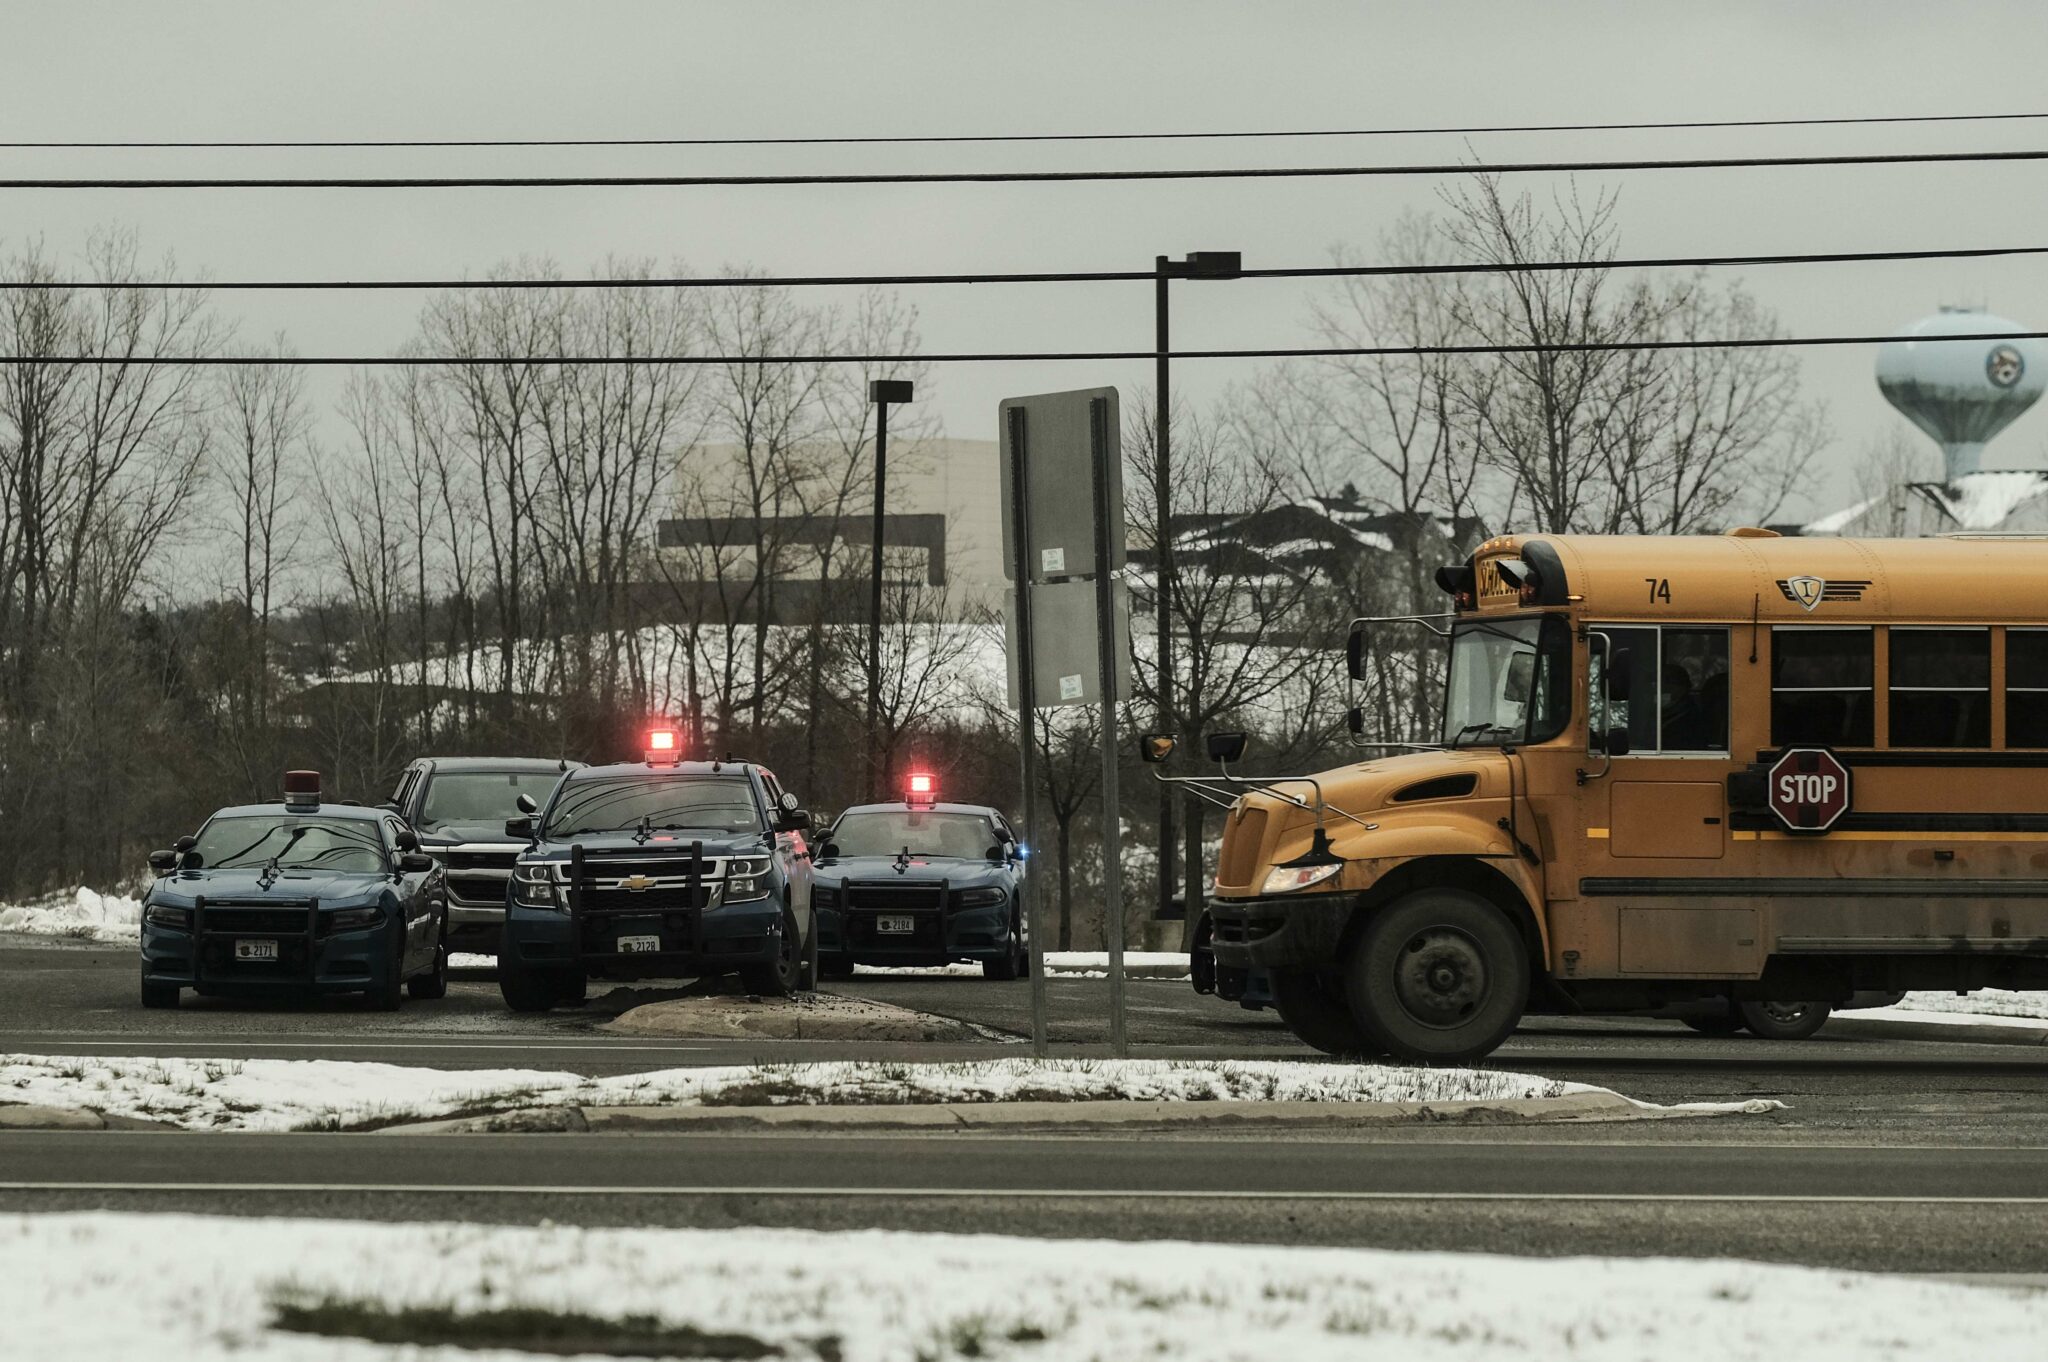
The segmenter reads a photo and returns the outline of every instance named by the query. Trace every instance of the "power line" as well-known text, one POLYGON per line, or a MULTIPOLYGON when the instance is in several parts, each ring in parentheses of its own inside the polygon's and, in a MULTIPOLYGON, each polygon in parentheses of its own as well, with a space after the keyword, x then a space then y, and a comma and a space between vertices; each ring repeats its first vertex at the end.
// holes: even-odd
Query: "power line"
POLYGON ((0 142, 3 150, 45 150, 399 149, 715 147, 975 144, 1292 139, 1582 132, 1692 130, 1966 123, 2041 120, 2047 113, 2008 112, 1967 114, 1461 126, 1126 132, 686 138, 359 139, 26 141, 0 142))
POLYGON ((2048 159, 2048 149, 1950 152, 1582 161, 1479 162, 1350 166, 1254 167, 1091 170, 669 175, 469 176, 375 177, 184 177, 0 178, 0 189, 41 190, 391 189, 717 187, 1233 180, 1432 176, 1486 174, 1606 172, 1972 163, 2031 162, 2048 159))
MULTIPOLYGON (((178 288, 212 291, 322 291, 537 290, 708 289, 768 287, 895 286, 1155 281, 1155 270, 841 275, 636 277, 580 279, 518 278, 476 278, 357 280, 115 281, 97 280, 0 280, 0 291, 107 291, 178 288)), ((1818 253, 1643 257, 1584 260, 1406 265, 1354 265, 1244 269, 1239 277, 1261 279, 1502 274, 1661 268, 1701 268, 1974 259, 2048 255, 2048 245, 1818 253)))
MULTIPOLYGON (((658 355, 284 356, 249 355, 181 357, 170 356, 0 355, 0 366, 132 364, 141 367, 393 367, 398 368, 483 367, 533 368, 553 365, 618 368, 681 366, 697 367, 802 364, 916 365, 920 364, 1153 361, 1160 352, 1145 349, 1112 351, 865 354, 658 355)), ((1920 344, 2048 339, 2048 331, 2006 331, 1927 336, 1863 335, 1634 341, 1398 346, 1332 346, 1173 350, 1166 357, 1176 360, 1442 356, 1843 347, 1907 340, 1920 344)))

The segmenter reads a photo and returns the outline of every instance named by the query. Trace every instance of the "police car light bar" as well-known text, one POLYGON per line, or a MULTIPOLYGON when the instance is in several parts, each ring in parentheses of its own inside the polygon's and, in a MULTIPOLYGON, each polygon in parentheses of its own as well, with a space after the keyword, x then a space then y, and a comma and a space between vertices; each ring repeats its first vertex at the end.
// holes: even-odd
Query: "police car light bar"
POLYGON ((937 787, 935 777, 927 773, 915 773, 908 776, 907 789, 907 803, 936 803, 937 787))
POLYGON ((654 728, 647 733, 645 755, 648 764, 677 764, 680 760, 680 745, 678 732, 670 728, 654 728))
POLYGON ((301 809, 318 808, 321 802, 321 777, 319 772, 306 770, 286 771, 284 778, 284 803, 288 808, 301 809))

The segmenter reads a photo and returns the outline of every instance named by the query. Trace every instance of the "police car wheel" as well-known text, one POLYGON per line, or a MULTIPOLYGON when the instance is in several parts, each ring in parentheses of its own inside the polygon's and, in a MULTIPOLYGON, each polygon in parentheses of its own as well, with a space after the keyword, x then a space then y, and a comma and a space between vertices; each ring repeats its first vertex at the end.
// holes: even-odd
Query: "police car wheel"
POLYGON ((407 981, 407 988, 413 1000, 437 1000, 446 997, 448 982, 448 954, 445 944, 436 944, 433 967, 426 973, 415 976, 407 981))
POLYGON ((179 1006, 181 989, 175 985, 152 982, 145 980, 141 984, 141 1002, 143 1007, 153 1009, 174 1009, 179 1006))
POLYGON ((819 964, 821 978, 836 980, 851 979, 855 974, 855 960, 850 952, 820 954, 819 964))
POLYGON ((1020 923, 1013 913, 1005 943, 1006 947, 1004 956, 998 960, 984 961, 982 966, 984 977, 992 980, 1011 981, 1025 977, 1028 972, 1029 959, 1023 944, 1020 923))
POLYGON ((796 989, 801 972, 802 946, 799 927, 792 911, 784 906, 776 958, 771 963, 743 967, 739 972, 742 985, 749 994, 767 997, 786 997, 796 989))
POLYGON ((581 970, 563 972, 555 981, 556 996, 559 1002, 580 1005, 588 1000, 588 975, 581 970))
POLYGON ((520 964, 510 953, 500 955, 498 978, 501 995, 509 1008, 517 1013, 538 1013, 550 1010, 557 1002, 562 1001, 564 980, 560 972, 536 970, 520 964))
POLYGON ((1372 914, 1351 952, 1344 983, 1354 1014, 1368 1035, 1396 1057, 1416 1063, 1466 1063, 1491 1053, 1512 1033, 1524 1012, 1529 986, 1529 953, 1519 931, 1498 905, 1464 889, 1440 888, 1412 892, 1372 914))

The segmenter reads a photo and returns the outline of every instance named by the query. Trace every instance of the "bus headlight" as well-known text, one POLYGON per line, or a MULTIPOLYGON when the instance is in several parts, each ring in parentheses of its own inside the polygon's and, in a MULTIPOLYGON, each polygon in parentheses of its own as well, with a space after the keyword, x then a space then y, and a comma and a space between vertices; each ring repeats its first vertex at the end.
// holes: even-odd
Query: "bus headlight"
POLYGON ((1294 892, 1329 880, 1342 869, 1341 863, 1294 866, 1276 866, 1269 871, 1261 887, 1261 893, 1270 895, 1294 892))

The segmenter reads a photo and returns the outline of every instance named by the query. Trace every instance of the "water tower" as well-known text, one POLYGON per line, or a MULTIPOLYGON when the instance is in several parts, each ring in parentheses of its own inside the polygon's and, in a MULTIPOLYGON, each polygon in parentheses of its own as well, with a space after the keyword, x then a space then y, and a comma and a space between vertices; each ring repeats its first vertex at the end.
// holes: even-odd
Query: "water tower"
POLYGON ((1982 310, 1944 307, 1881 347, 1876 364, 1877 383, 1887 399, 1943 448, 1948 483, 1980 470, 1984 445, 2036 402, 2048 381, 2048 351, 2036 340, 1946 341, 1931 339, 1946 336, 2017 332, 2027 328, 1982 310))

